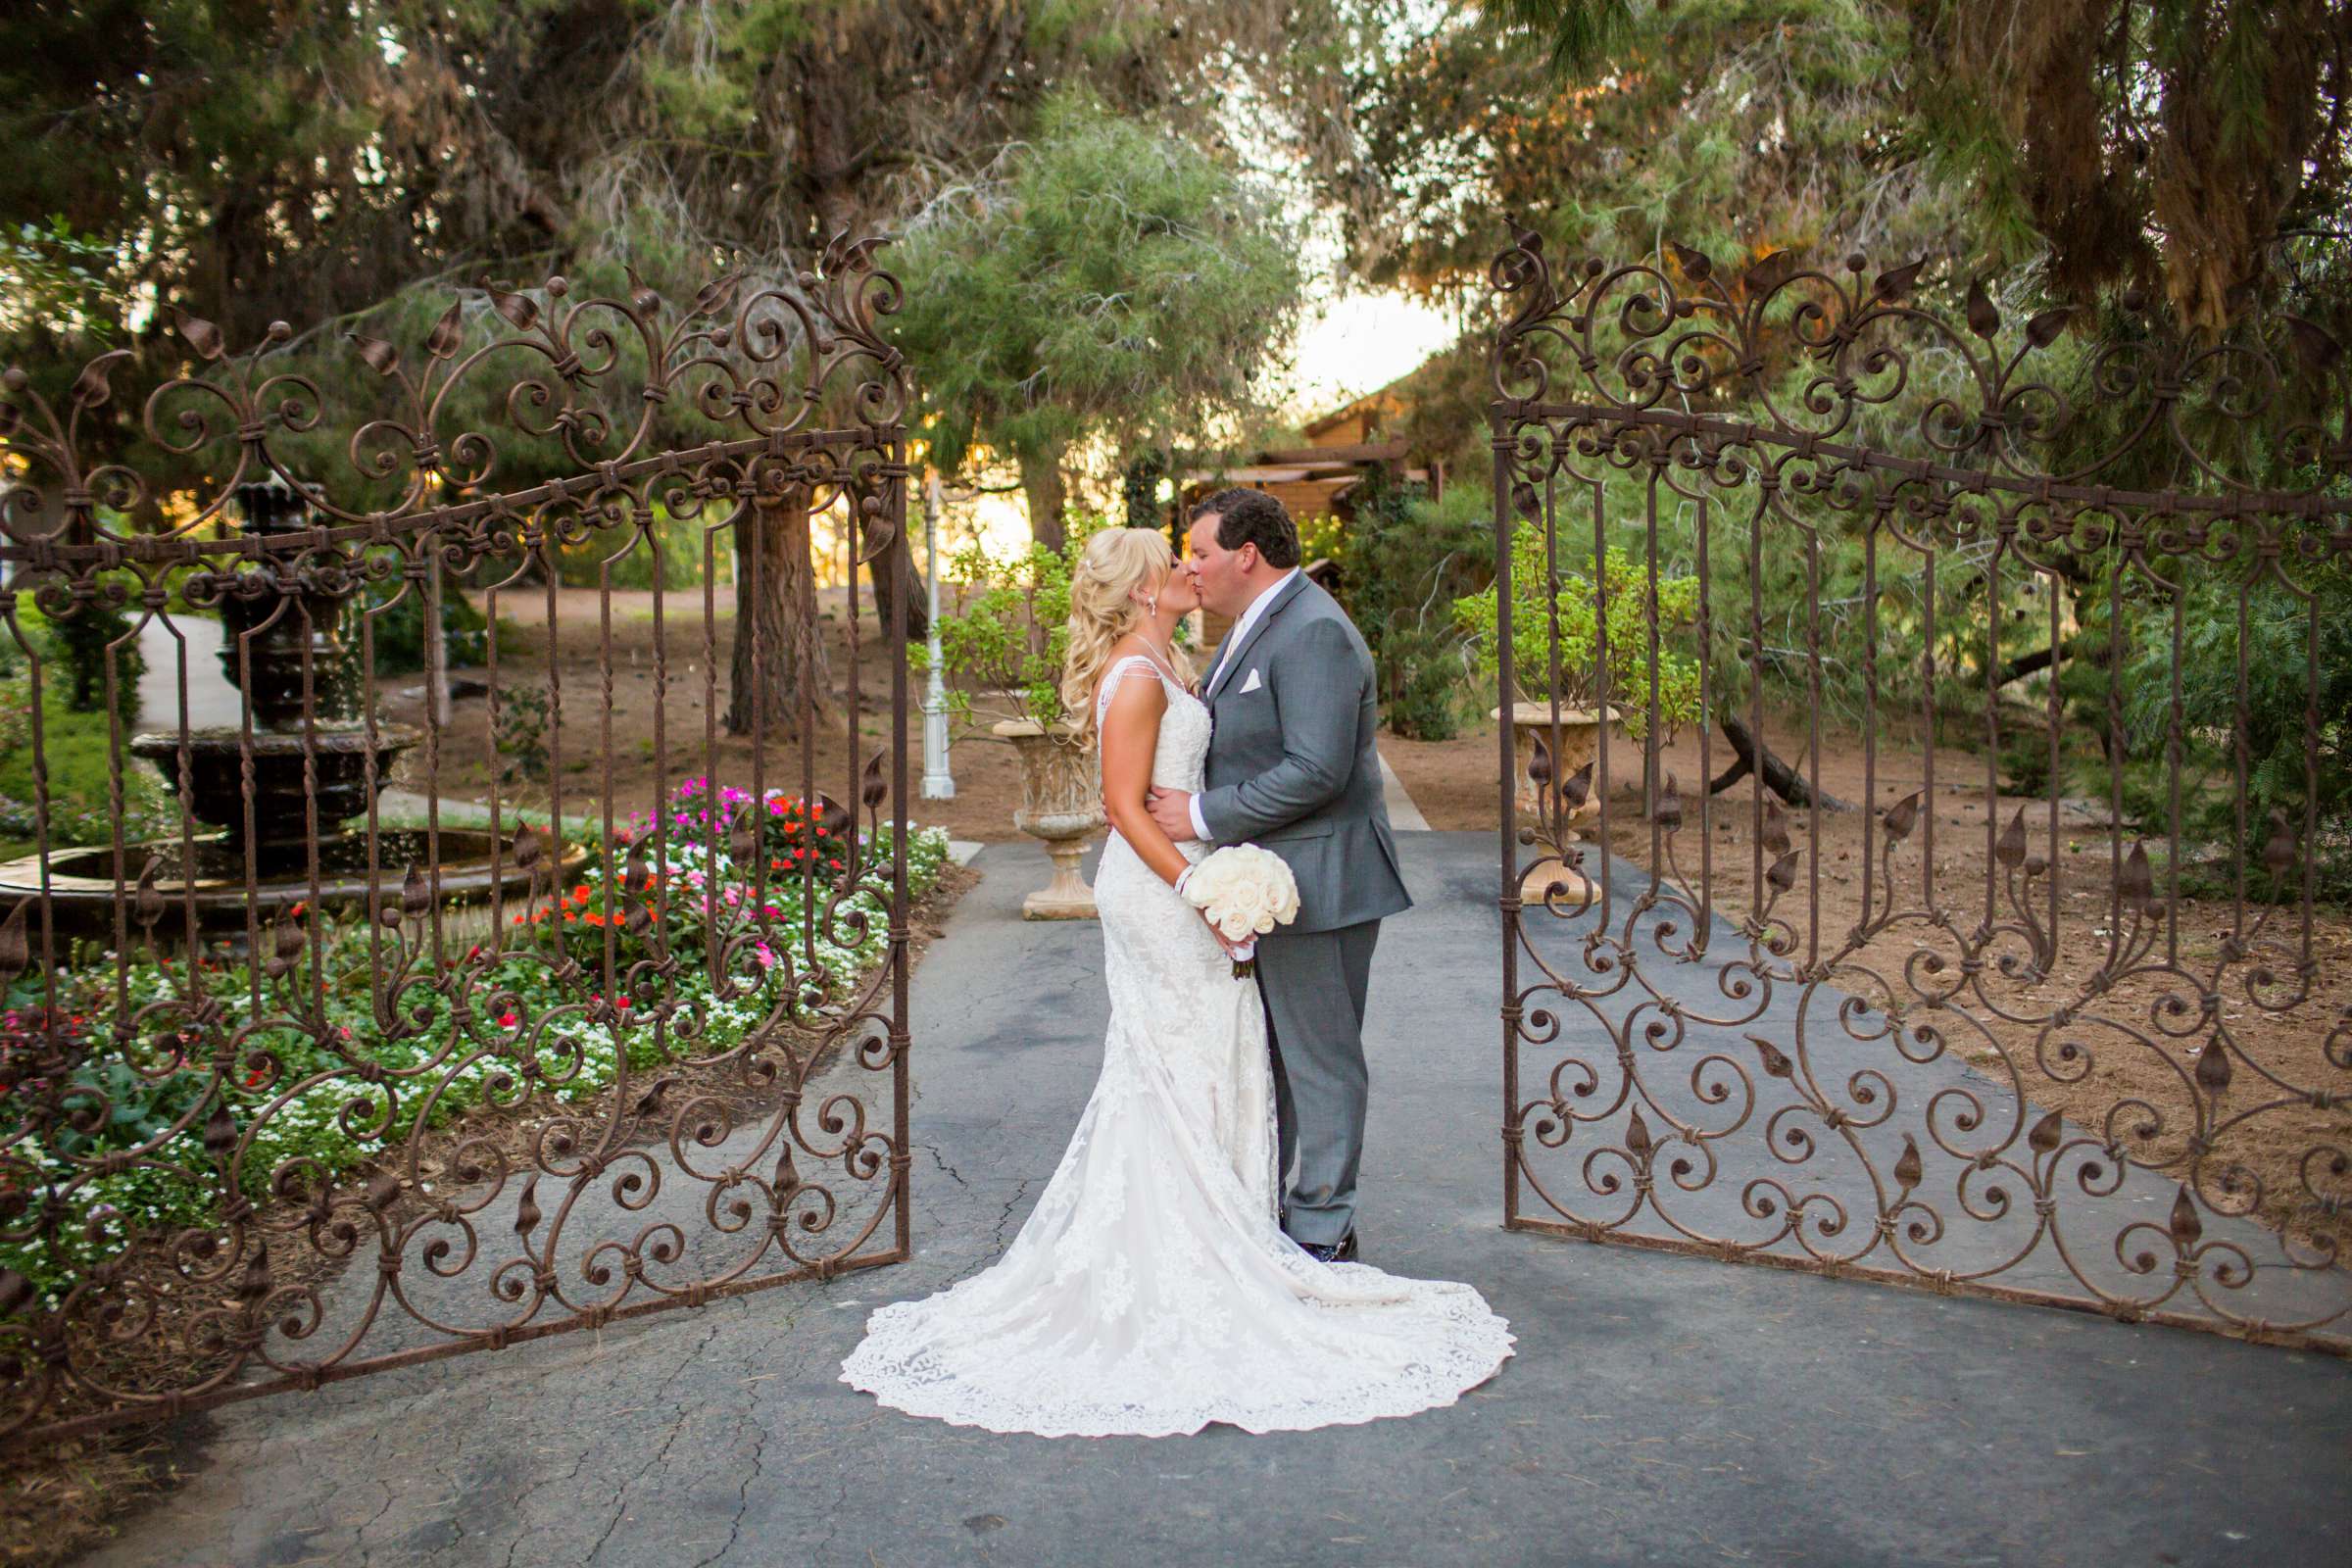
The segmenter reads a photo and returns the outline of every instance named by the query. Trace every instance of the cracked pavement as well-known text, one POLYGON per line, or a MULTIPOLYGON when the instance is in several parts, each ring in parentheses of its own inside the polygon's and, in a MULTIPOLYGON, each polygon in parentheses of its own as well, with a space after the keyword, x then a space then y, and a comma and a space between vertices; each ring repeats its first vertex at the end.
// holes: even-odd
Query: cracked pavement
POLYGON ((987 1264, 1029 1211, 1092 1085, 1104 1016, 1094 926, 1019 921, 1018 900, 1046 871, 1034 846, 1000 846, 914 976, 914 1260, 224 1408, 189 1425, 190 1479, 85 1562, 96 1565, 641 1565, 1138 1563, 2010 1564, 2070 1562, 2297 1565, 2352 1561, 2352 1364, 2172 1330, 1501 1231, 1493 839, 1487 835, 1404 834, 1399 845, 1419 907, 1387 927, 1373 982, 1373 1102, 1362 1197, 1366 1258, 1401 1271, 1472 1281, 1514 1325, 1519 1351, 1496 1380, 1448 1408, 1358 1427, 1258 1438, 1220 1428, 1191 1439, 1051 1441, 956 1429, 883 1410, 835 1380, 872 1306, 936 1290, 987 1264))

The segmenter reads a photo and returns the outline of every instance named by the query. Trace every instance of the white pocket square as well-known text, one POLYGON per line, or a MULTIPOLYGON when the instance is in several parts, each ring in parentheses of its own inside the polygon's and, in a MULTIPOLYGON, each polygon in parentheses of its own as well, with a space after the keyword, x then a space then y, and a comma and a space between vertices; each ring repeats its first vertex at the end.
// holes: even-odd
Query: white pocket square
POLYGON ((1240 692, 1245 694, 1261 689, 1263 684, 1259 671, 1253 667, 1248 674, 1240 692))

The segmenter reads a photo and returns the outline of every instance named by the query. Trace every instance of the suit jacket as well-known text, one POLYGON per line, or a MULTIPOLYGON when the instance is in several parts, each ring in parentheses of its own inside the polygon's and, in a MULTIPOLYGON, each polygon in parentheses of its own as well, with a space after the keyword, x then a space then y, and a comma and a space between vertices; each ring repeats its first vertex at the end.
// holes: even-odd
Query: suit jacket
POLYGON ((1280 588, 1240 644, 1221 651, 1206 698, 1213 725, 1200 816, 1216 844, 1255 843, 1280 856, 1292 867, 1299 892, 1299 914, 1283 932, 1305 933, 1340 929, 1398 912, 1412 905, 1399 873, 1376 749, 1378 714, 1373 662, 1360 633, 1329 594, 1300 575, 1280 588))

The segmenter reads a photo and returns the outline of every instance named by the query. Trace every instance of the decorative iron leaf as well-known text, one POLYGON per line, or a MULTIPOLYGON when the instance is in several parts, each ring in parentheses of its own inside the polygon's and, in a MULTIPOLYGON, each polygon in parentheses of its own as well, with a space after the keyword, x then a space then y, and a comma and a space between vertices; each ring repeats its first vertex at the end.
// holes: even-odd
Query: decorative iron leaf
POLYGON ((1799 857, 1792 852, 1782 856, 1767 868, 1766 877, 1768 884, 1779 893, 1786 895, 1793 886, 1799 857))
POLYGON ((0 1268, 0 1319, 15 1317, 31 1301, 35 1293, 27 1278, 13 1268, 0 1268))
POLYGON ((884 750, 877 750, 865 764, 861 778, 860 798, 862 806, 869 810, 877 810, 888 800, 890 789, 883 773, 884 750))
POLYGON ((1625 1137, 1625 1147, 1638 1162, 1646 1164, 1655 1146, 1651 1134, 1638 1108, 1629 1111, 1629 1120, 1625 1137))
POLYGON ((70 401, 81 407, 92 408, 102 405, 111 397, 110 373, 115 364, 127 357, 131 350, 113 350, 90 361, 76 379, 70 393, 70 401))
POLYGON ((132 902, 133 917, 136 923, 144 928, 151 928, 160 920, 166 909, 166 903, 157 886, 158 859, 151 855, 143 865, 132 902))
POLYGON ((1900 842, 1906 839, 1914 829, 1923 799, 1922 792, 1914 792, 1900 801, 1886 812, 1882 823, 1889 841, 1900 842))
POLYGON ((179 331, 201 359, 211 361, 220 359, 224 351, 223 337, 216 324, 182 310, 175 310, 175 316, 179 331))
POLYGON ((1572 775, 1562 787, 1561 796, 1568 813, 1574 814, 1581 810, 1591 796, 1596 762, 1588 762, 1572 775))
POLYGON ((243 1272, 236 1295, 249 1307, 257 1304, 267 1297, 270 1288, 268 1244, 266 1240, 257 1240, 254 1251, 243 1272))
POLYGON ((2029 1132, 2028 1146, 2035 1154, 2046 1154, 2059 1146, 2063 1133, 2063 1118, 2059 1112, 2051 1111, 2037 1120, 2029 1132))
POLYGON ((1742 277, 1743 288, 1751 296, 1761 296, 1769 293, 1783 282, 1794 271, 1801 261, 1792 250, 1783 249, 1768 253, 1749 266, 1742 277))
POLYGON ((2296 840, 2288 816, 2283 809, 2274 808, 2270 813, 2273 831, 2262 852, 2262 864, 2275 877, 2279 877, 2295 865, 2297 858, 2296 840))
POLYGON ((384 340, 353 333, 346 333, 364 362, 380 376, 391 376, 399 368, 399 355, 395 346, 384 340))
POLYGON ((1750 1034, 1746 1038, 1758 1050, 1764 1068, 1768 1075, 1776 1078, 1788 1079, 1793 1075, 1793 1065, 1792 1060, 1770 1041, 1760 1036, 1750 1034))
POLYGON ((1761 843, 1766 852, 1777 857, 1788 854, 1792 846, 1787 817, 1776 800, 1767 804, 1761 843))
POLYGON ((1995 858, 2003 865, 2014 868, 2024 863, 2027 853, 2027 833, 2024 818, 2024 809, 2021 806, 1996 840, 1995 858))
POLYGON ((420 916, 428 909, 430 903, 429 887, 418 866, 412 862, 407 869, 403 882, 401 908, 409 916, 420 916))
POLYGON ((217 1106, 207 1121, 202 1136, 202 1145, 208 1152, 216 1156, 222 1156, 235 1147, 238 1137, 237 1126, 225 1102, 217 1106))
POLYGON ((2168 1229, 2173 1240, 2183 1252, 2193 1250, 2202 1237, 2202 1222, 2187 1185, 2183 1184, 2180 1188, 2170 1215, 2168 1229))
POLYGON ((1905 298, 1928 265, 1927 258, 1922 257, 1900 267, 1882 271, 1874 281, 1873 292, 1878 298, 1889 302, 1897 302, 1905 298))
POLYGON ((526 1179, 519 1193, 514 1228, 518 1235, 527 1238, 540 1222, 543 1214, 535 1199, 537 1172, 532 1172, 526 1179))
POLYGON ((1695 282, 1704 282, 1712 273, 1712 260, 1704 253, 1675 241, 1668 241, 1669 253, 1685 275, 1695 282))
POLYGON ((624 267, 629 289, 632 308, 641 316, 651 318, 658 315, 662 302, 660 295, 640 278, 631 264, 624 267))
POLYGON ((1892 1174, 1902 1194, 1907 1195, 1920 1184, 1924 1174, 1924 1165, 1915 1139, 1906 1133, 1902 1152, 1892 1168, 1892 1174))
POLYGON ((715 316, 725 314, 740 282, 739 274, 730 274, 705 285, 698 293, 689 312, 689 316, 715 316))
POLYGON ((1541 733, 1537 732, 1530 736, 1532 749, 1528 768, 1529 779, 1540 789, 1552 781, 1554 775, 1552 756, 1541 733))
POLYGON ((363 1202, 370 1211, 380 1214, 386 1210, 398 1200, 401 1190, 400 1179, 389 1171, 378 1174, 369 1181, 365 1191, 363 1202))
POLYGON ((625 892, 636 897, 642 897, 652 885, 653 875, 642 841, 631 847, 623 866, 623 887, 625 892))
POLYGON ((461 322, 463 301, 453 301, 428 333, 425 343, 426 352, 435 359, 448 360, 454 357, 460 348, 462 339, 461 322))
POLYGON ((538 320, 538 308, 531 300, 524 296, 500 289, 485 278, 482 284, 498 313, 518 330, 529 330, 538 320))
POLYGON ((1672 831, 1680 827, 1683 819, 1684 808, 1674 774, 1669 772, 1665 778, 1654 814, 1654 820, 1665 830, 1672 831))
POLYGON ((526 825, 519 829, 512 847, 516 867, 527 870, 537 864, 544 852, 539 836, 526 825))
POLYGON ((2060 307, 2038 313, 2029 319, 2026 329, 2028 340, 2036 348, 2046 347, 2060 335, 2068 318, 2074 314, 2072 307, 2060 307))
POLYGON ((2136 841, 2122 866, 2117 885, 2119 896, 2129 906, 2143 906, 2153 901, 2154 885, 2152 869, 2143 841, 2136 841))
POLYGON ((2222 1037, 2217 1035, 2206 1043, 2197 1059, 2194 1074, 2197 1084, 2217 1101, 2225 1094, 2232 1078, 2232 1069, 2228 1049, 2222 1037))
POLYGON ((273 936, 273 955, 280 959, 290 959, 301 952, 306 941, 300 917, 284 916, 275 922, 273 936))
POLYGON ((1998 333, 2001 323, 2001 316, 1983 286, 1981 279, 1972 280, 1966 297, 1965 310, 1968 326, 1980 337, 1990 340, 1998 333))

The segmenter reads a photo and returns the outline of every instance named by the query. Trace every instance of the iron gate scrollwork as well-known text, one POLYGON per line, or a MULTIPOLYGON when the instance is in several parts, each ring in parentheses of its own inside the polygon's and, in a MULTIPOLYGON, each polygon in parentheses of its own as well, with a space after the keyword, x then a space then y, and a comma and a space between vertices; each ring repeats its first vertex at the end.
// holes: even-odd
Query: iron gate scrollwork
MULTIPOLYGON (((907 1250, 906 596, 860 628, 858 571, 904 572, 906 379, 877 321, 900 298, 870 240, 841 239, 813 272, 715 279, 680 309, 648 288, 465 288, 415 344, 354 334, 339 369, 280 322, 248 349, 192 315, 177 318, 177 366, 135 410, 114 400, 126 350, 100 355, 60 390, 12 368, 0 406, 0 612, 32 785, 4 830, 23 857, 0 870, 0 1434, 57 1433, 318 1383, 904 1257, 907 1250), (816 639, 814 514, 847 537, 845 713, 802 663, 799 702, 751 700, 749 743, 720 735, 726 569, 792 573, 787 636, 816 639), (398 636, 431 649, 471 585, 483 690, 459 706, 385 672, 398 636), (229 691, 202 711, 214 643, 229 691), (131 676, 143 649, 151 676, 143 714, 131 676), (75 717, 73 679, 108 718, 75 717), (171 494, 148 470, 199 476, 171 494)), ((779 668, 757 623, 749 668, 779 668)))
POLYGON ((1505 1213, 1512 1227, 2099 1311, 2352 1352, 2352 981, 2346 905, 2352 715, 2340 710, 2352 566, 2352 383, 2332 336, 2288 315, 2203 339, 2170 330, 2132 300, 2092 328, 2067 311, 2007 311, 1981 285, 1772 255, 1735 274, 1690 247, 1561 271, 1525 231, 1491 273, 1509 315, 1493 354, 1497 658, 1503 702, 1530 701, 1501 731, 1505 1213))

